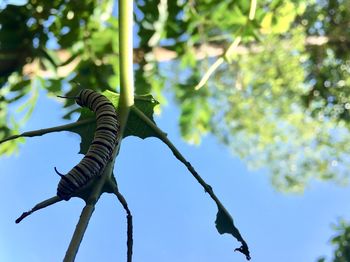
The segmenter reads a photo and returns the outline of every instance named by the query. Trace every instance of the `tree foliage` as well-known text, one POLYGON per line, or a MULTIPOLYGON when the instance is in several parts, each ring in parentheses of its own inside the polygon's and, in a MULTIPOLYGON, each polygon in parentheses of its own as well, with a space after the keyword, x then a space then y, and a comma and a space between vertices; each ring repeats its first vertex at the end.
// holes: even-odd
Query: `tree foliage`
POLYGON ((349 223, 344 220, 339 220, 339 221, 336 226, 335 224, 334 227, 335 232, 336 230, 336 235, 332 237, 330 242, 335 248, 333 256, 331 260, 327 260, 326 257, 319 258, 317 262, 324 262, 328 261, 337 262, 346 262, 350 260, 350 227, 349 223))

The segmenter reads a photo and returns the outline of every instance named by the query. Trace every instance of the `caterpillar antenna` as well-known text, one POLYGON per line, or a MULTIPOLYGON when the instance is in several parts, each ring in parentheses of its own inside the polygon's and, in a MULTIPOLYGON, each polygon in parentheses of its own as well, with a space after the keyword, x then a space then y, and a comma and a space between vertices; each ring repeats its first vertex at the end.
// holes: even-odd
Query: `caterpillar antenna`
POLYGON ((78 99, 78 97, 76 96, 71 97, 69 96, 62 96, 58 95, 57 97, 61 98, 70 99, 78 99))
POLYGON ((54 167, 55 172, 61 177, 64 177, 64 174, 60 173, 57 169, 58 168, 54 167))

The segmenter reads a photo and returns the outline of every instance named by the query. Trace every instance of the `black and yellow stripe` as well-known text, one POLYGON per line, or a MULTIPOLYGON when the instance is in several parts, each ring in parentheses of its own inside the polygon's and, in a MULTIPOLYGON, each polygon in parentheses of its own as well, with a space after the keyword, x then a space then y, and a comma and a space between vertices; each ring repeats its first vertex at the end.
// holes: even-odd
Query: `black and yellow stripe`
POLYGON ((103 170, 110 159, 113 151, 118 142, 119 123, 115 109, 111 102, 104 96, 92 90, 87 89, 83 89, 76 98, 76 103, 82 107, 86 107, 96 113, 96 129, 94 138, 86 154, 82 160, 65 175, 60 174, 61 178, 57 190, 57 196, 68 201, 77 190, 88 183, 93 178, 102 174, 103 170))

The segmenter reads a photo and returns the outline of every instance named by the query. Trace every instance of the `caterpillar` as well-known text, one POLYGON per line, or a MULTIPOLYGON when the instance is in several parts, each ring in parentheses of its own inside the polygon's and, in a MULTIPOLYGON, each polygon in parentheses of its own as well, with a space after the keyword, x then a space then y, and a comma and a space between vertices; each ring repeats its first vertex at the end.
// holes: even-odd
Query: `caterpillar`
POLYGON ((117 114, 113 105, 106 97, 92 90, 86 89, 82 89, 75 99, 76 103, 82 107, 86 107, 96 113, 96 128, 93 140, 86 154, 80 162, 75 166, 65 175, 59 173, 55 166, 55 172, 61 176, 57 189, 57 196, 64 200, 69 200, 75 192, 97 176, 101 175, 103 170, 110 159, 114 149, 118 142, 119 124, 117 114))

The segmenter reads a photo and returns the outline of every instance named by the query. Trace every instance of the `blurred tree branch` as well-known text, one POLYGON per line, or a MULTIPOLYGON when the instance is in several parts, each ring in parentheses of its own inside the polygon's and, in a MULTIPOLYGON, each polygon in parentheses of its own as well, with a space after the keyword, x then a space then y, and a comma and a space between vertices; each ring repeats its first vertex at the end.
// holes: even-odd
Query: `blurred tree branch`
MULTIPOLYGON (((35 75, 43 77, 53 77, 54 75, 58 77, 65 77, 74 70, 81 60, 79 55, 74 56, 70 59, 71 56, 67 50, 62 49, 55 52, 60 61, 68 61, 57 66, 57 73, 50 70, 46 70, 40 66, 40 61, 35 60, 25 65, 23 69, 23 74, 26 75, 31 76, 35 75)), ((210 42, 206 43, 193 45, 193 52, 196 60, 202 60, 207 58, 216 57, 223 55, 229 43, 227 42, 210 42)), ((155 61, 160 62, 165 62, 174 60, 179 57, 177 52, 173 50, 173 46, 157 46, 152 48, 151 52, 153 55, 155 61)), ((261 52, 263 47, 256 43, 248 46, 242 45, 238 45, 235 50, 235 54, 245 54, 261 52)), ((321 46, 328 43, 329 39, 325 36, 310 36, 305 39, 305 45, 312 46, 321 46)), ((133 62, 137 64, 144 60, 146 52, 144 48, 134 48, 133 53, 133 62)))

